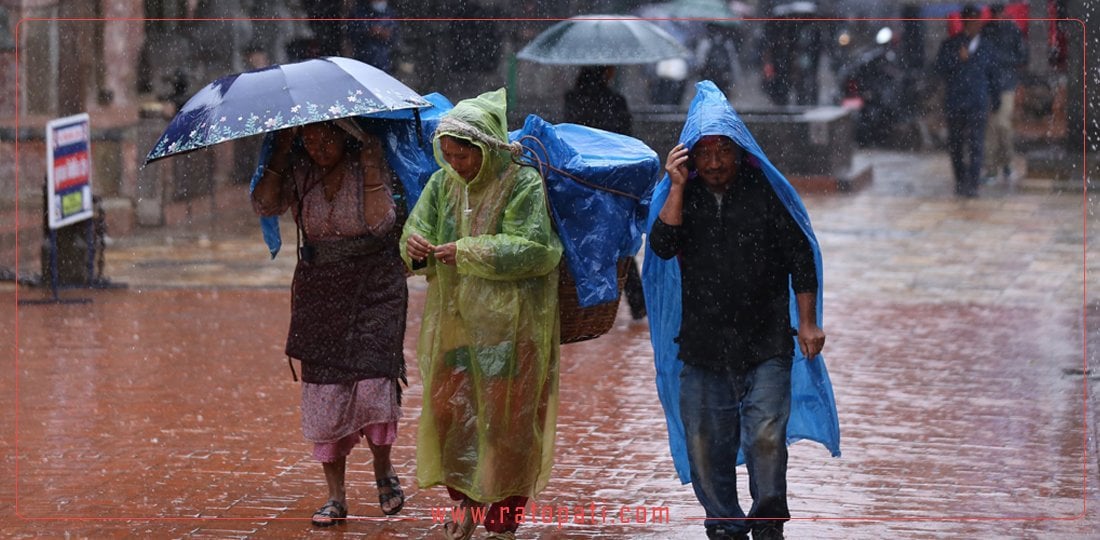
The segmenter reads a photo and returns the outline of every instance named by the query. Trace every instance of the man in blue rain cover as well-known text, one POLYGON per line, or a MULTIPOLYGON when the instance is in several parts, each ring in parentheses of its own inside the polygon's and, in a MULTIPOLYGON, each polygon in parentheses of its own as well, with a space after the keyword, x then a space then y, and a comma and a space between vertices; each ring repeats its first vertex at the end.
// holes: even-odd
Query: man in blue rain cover
POLYGON ((839 429, 831 387, 820 353, 826 340, 821 325, 821 256, 805 210, 796 192, 764 155, 722 93, 709 80, 699 83, 678 145, 668 154, 665 178, 655 192, 650 219, 649 249, 644 273, 658 376, 658 387, 668 420, 672 453, 682 480, 689 481, 706 512, 705 527, 709 538, 753 540, 783 538, 783 525, 790 517, 786 494, 787 443, 803 438, 817 440, 839 456, 839 429), (752 504, 746 515, 738 500, 735 462, 747 465, 752 504))

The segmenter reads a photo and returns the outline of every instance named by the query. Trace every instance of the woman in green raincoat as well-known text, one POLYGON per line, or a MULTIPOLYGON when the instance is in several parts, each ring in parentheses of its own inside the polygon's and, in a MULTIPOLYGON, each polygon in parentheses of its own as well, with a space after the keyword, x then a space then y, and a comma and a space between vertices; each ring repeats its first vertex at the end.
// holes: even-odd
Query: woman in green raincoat
POLYGON ((436 161, 443 167, 431 177, 405 225, 401 244, 403 257, 413 270, 428 277, 428 289, 417 353, 425 394, 416 447, 419 486, 446 485, 452 498, 461 502, 461 521, 444 525, 450 538, 470 538, 485 504, 491 505, 483 515, 486 529, 497 538, 514 538, 517 510, 546 486, 552 464, 558 393, 559 326, 557 288, 561 243, 551 224, 541 178, 536 169, 512 163, 506 123, 505 93, 502 89, 460 102, 440 122, 433 139, 436 161))

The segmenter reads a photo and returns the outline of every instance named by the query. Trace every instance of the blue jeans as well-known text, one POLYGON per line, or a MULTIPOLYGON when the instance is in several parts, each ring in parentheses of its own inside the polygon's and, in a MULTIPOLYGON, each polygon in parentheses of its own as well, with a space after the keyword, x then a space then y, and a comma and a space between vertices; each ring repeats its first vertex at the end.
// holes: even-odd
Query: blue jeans
POLYGON ((709 535, 742 533, 775 522, 748 518, 772 518, 780 524, 790 518, 786 497, 786 474, 787 464, 786 431, 790 410, 791 375, 792 357, 774 357, 745 373, 708 370, 684 364, 681 374, 680 405, 686 436, 693 488, 706 513, 705 525, 709 535), (735 466, 739 448, 743 448, 753 503, 747 517, 739 504, 735 466))

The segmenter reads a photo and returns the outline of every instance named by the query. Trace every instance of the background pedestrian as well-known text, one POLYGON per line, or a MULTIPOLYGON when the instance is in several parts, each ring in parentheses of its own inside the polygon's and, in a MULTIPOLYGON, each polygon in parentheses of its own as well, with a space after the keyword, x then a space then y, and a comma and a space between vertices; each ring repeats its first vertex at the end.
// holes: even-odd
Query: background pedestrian
POLYGON ((994 4, 989 7, 993 19, 984 26, 981 33, 983 39, 988 40, 995 57, 995 79, 993 90, 999 93, 999 98, 993 101, 999 104, 990 115, 987 132, 988 143, 985 160, 986 178, 996 178, 1002 176, 1007 183, 1012 179, 1012 161, 1014 157, 1014 139, 1013 118, 1015 110, 1015 96, 1020 72, 1026 67, 1028 56, 1022 33, 1013 20, 1006 17, 1003 4, 994 4))
POLYGON ((970 3, 962 8, 963 31, 946 39, 941 45, 934 67, 935 73, 944 80, 944 112, 948 133, 948 147, 955 178, 955 194, 967 197, 977 197, 982 164, 986 126, 990 111, 999 108, 1000 93, 997 89, 997 67, 994 49, 988 39, 982 39, 981 30, 983 25, 978 8, 970 3))
POLYGON ((393 70, 392 54, 399 37, 399 23, 395 20, 396 14, 385 0, 357 0, 351 10, 351 18, 360 20, 349 22, 348 33, 353 57, 359 60, 392 74, 393 70))

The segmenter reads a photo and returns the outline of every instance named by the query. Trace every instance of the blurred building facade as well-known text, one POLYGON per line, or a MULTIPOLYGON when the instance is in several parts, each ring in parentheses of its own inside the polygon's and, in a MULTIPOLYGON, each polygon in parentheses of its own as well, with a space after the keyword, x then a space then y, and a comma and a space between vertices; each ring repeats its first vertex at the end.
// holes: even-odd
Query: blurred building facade
MULTIPOLYGON (((44 125, 50 119, 86 111, 92 115, 95 190, 106 202, 109 235, 123 235, 135 226, 155 226, 216 214, 220 205, 240 205, 234 198, 247 180, 248 156, 234 158, 232 146, 140 169, 139 164, 177 106, 208 81, 228 73, 250 69, 248 54, 259 50, 267 62, 293 61, 325 47, 350 55, 348 44, 340 41, 348 22, 304 21, 309 16, 342 17, 360 0, 0 0, 0 80, 8 90, 0 96, 0 267, 15 268, 15 239, 19 239, 21 267, 32 263, 41 241, 42 183, 45 173, 44 125)), ((515 52, 557 19, 585 13, 632 13, 648 2, 629 0, 393 0, 388 2, 398 15, 437 20, 405 21, 394 54, 394 75, 421 92, 439 91, 456 100, 508 84, 515 89, 512 125, 531 112, 558 121, 562 96, 577 68, 539 66, 513 60, 515 52), (533 19, 455 23, 446 18, 533 19)), ((1093 61, 1088 74, 1082 74, 1085 56, 1099 58, 1096 38, 1084 46, 1071 40, 1083 31, 1079 23, 1060 23, 1071 42, 1061 66, 1047 64, 1050 48, 1046 23, 1032 22, 1030 69, 1043 76, 1053 73, 1066 79, 1065 120, 1070 133, 1082 133, 1085 102, 1097 105, 1100 76, 1093 61), (1089 77, 1089 96, 1081 95, 1082 77, 1089 77)), ((1027 0, 1033 17, 1066 16, 1098 28, 1096 3, 1088 0, 1027 0)), ((897 13, 882 12, 884 3, 900 9, 901 4, 855 0, 826 0, 817 4, 831 16, 896 17, 897 13)), ((632 104, 648 104, 643 67, 620 69, 618 86, 632 104)), ((925 51, 933 51, 946 32, 944 23, 923 25, 925 51)), ((756 69, 751 38, 740 38, 746 73, 756 69)), ((740 1, 761 18, 780 0, 740 1)), ((744 37, 756 35, 760 23, 745 22, 739 28, 744 37)), ((1089 122, 1090 151, 1096 152, 1097 122, 1089 122)), ((1067 146, 1080 148, 1082 138, 1068 137, 1067 146)), ((919 5, 948 4, 930 0, 919 5)))

